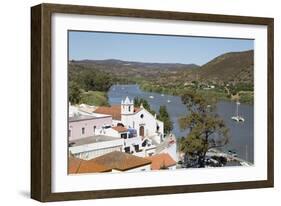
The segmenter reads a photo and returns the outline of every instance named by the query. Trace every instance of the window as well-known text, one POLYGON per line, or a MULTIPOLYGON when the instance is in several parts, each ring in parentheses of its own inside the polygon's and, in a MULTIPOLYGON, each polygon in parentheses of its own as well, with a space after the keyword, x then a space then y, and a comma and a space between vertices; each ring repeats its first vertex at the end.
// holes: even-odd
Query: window
POLYGON ((142 142, 142 147, 144 147, 148 144, 148 140, 147 139, 142 142))
POLYGON ((122 133, 121 136, 121 138, 126 139, 127 139, 127 133, 122 133))
POLYGON ((68 133, 68 137, 71 137, 71 130, 69 128, 68 133))
POLYGON ((135 151, 138 152, 140 151, 139 146, 140 145, 134 145, 135 151))
POLYGON ((144 116, 144 114, 141 114, 140 117, 143 118, 144 116))
POLYGON ((82 135, 86 134, 85 133, 85 128, 83 126, 82 131, 82 135))
POLYGON ((129 113, 131 110, 131 106, 129 106, 128 109, 129 113))
POLYGON ((95 135, 96 127, 97 126, 94 126, 93 128, 93 132, 95 135))
POLYGON ((130 147, 128 146, 129 147, 125 147, 124 149, 126 153, 130 153, 130 147))

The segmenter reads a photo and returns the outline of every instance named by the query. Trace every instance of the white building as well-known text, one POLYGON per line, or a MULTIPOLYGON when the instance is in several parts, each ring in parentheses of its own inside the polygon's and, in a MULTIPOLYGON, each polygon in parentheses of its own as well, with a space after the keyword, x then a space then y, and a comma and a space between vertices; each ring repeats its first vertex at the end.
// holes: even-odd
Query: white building
POLYGON ((124 144, 124 140, 120 138, 113 137, 100 135, 95 135, 97 136, 93 136, 76 140, 71 141, 69 144, 69 151, 74 157, 85 160, 89 160, 106 154, 111 152, 118 151, 122 151, 123 146, 124 144))
POLYGON ((156 115, 153 115, 146 110, 142 105, 140 108, 135 108, 133 100, 130 100, 127 96, 126 99, 121 101, 121 105, 116 105, 109 107, 100 107, 95 110, 94 113, 111 115, 115 124, 120 123, 125 127, 130 129, 131 128, 136 130, 136 135, 143 138, 147 137, 159 143, 160 143, 163 137, 164 133, 164 125, 162 121, 156 119, 156 115))
POLYGON ((126 99, 121 101, 121 105, 113 105, 109 107, 98 107, 86 105, 72 106, 69 107, 69 151, 77 158, 88 160, 116 151, 131 154, 140 157, 150 157, 156 154, 163 153, 168 153, 176 162, 176 144, 171 144, 169 139, 163 139, 164 133, 164 124, 142 106, 135 108, 133 100, 131 101, 127 96, 126 99))

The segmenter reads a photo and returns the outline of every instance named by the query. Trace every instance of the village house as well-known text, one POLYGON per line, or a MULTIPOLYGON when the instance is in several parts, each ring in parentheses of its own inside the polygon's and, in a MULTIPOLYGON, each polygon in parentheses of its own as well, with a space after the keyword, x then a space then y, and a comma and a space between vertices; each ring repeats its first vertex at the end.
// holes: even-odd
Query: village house
POLYGON ((120 122, 117 123, 117 126, 114 126, 111 115, 107 114, 93 113, 92 110, 93 106, 83 105, 81 108, 81 105, 75 107, 70 105, 69 116, 69 128, 68 132, 69 144, 69 152, 76 157, 86 160, 94 158, 112 151, 120 151, 128 153, 133 154, 140 157, 150 156, 155 154, 155 150, 156 146, 152 144, 152 140, 146 137, 138 136, 136 130, 132 128, 128 129, 120 122))
POLYGON ((169 149, 171 147, 163 137, 164 129, 163 123, 141 106, 138 108, 134 108, 134 102, 127 97, 120 105, 116 105, 109 107, 96 107, 83 104, 78 106, 69 105, 69 128, 68 133, 69 151, 72 156, 83 160, 91 160, 115 152, 130 154, 140 158, 153 156, 159 153, 167 153, 174 158, 176 151, 169 149))
POLYGON ((112 117, 109 115, 101 115, 103 114, 97 115, 87 115, 75 114, 74 116, 70 116, 69 119, 69 124, 68 135, 69 141, 77 140, 83 138, 91 136, 99 135, 103 134, 106 127, 111 127, 112 121, 112 117))
POLYGON ((151 169, 151 160, 133 155, 122 152, 114 151, 90 160, 83 160, 73 157, 69 157, 68 172, 70 174, 88 173, 101 172, 122 172, 127 171, 125 172, 142 171, 150 171, 151 169))
POLYGON ((77 158, 84 159, 82 160, 87 160, 92 159, 105 154, 115 151, 122 151, 124 146, 124 141, 122 138, 118 138, 110 136, 98 135, 94 135, 96 136, 92 136, 75 140, 70 141, 69 144, 69 150, 70 154, 77 158))

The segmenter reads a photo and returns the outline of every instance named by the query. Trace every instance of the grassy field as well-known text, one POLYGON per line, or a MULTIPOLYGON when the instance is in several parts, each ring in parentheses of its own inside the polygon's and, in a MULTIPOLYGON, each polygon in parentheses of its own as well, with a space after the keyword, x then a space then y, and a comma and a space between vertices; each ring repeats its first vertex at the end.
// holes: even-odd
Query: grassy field
POLYGON ((240 101, 244 103, 253 104, 254 100, 254 92, 248 91, 241 91, 239 92, 240 100, 240 101))
POLYGON ((104 106, 108 105, 108 99, 106 93, 107 92, 95 91, 89 91, 87 92, 83 92, 81 96, 81 103, 84 103, 90 105, 100 106, 104 106))

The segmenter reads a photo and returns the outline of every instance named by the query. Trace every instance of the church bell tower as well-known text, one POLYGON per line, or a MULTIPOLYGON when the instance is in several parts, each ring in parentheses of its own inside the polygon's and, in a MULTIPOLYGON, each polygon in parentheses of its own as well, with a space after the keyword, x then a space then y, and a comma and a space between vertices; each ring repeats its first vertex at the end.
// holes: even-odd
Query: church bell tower
POLYGON ((123 102, 123 99, 121 102, 121 114, 124 115, 133 114, 134 112, 134 103, 133 98, 131 101, 128 97, 128 95, 123 102))

